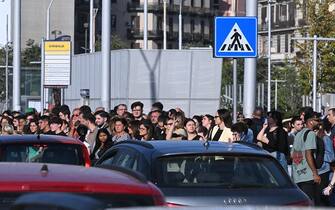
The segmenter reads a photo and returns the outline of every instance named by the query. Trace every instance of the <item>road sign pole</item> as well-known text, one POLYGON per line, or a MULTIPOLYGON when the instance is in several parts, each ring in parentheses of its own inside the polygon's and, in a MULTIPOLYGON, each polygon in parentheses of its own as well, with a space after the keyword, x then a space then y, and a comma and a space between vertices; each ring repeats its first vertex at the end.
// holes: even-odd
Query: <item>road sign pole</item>
POLYGON ((45 63, 45 58, 44 39, 42 39, 41 44, 41 87, 40 85, 41 103, 40 101, 41 105, 40 104, 41 108, 41 113, 43 116, 44 108, 45 108, 44 103, 44 70, 45 66, 44 61, 45 63))
POLYGON ((235 57, 233 60, 233 122, 236 123, 237 121, 237 60, 235 57))
MULTIPOLYGON (((255 109, 256 78, 256 65, 257 59, 255 58, 245 58, 244 71, 244 90, 243 111, 244 115, 247 119, 252 117, 253 110, 255 109)), ((246 1, 246 16, 258 17, 257 16, 257 0, 250 0, 246 1)), ((257 40, 256 42, 256 49, 257 47, 257 40)))

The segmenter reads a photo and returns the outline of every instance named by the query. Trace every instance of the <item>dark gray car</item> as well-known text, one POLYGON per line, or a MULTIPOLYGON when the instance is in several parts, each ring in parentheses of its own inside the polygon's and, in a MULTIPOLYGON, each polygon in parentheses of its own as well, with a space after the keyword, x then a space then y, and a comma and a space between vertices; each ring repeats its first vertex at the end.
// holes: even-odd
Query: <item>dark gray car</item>
POLYGON ((107 151, 95 165, 105 166, 115 165, 125 167, 139 172, 143 174, 160 188, 165 195, 169 206, 178 206, 189 205, 193 206, 224 205, 282 205, 307 206, 311 204, 308 198, 291 180, 284 170, 277 161, 265 151, 254 145, 247 145, 239 143, 206 142, 202 141, 150 141, 146 142, 134 141, 127 141, 117 144, 107 151))

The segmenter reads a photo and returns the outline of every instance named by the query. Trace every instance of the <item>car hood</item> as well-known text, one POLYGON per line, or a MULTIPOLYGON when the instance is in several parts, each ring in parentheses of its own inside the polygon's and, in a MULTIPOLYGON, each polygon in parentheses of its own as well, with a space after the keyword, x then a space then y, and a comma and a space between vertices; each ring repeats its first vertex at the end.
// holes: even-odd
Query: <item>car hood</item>
POLYGON ((224 189, 226 190, 218 189, 190 188, 191 189, 169 188, 160 188, 166 197, 166 202, 178 205, 193 206, 210 206, 233 205, 308 205, 309 201, 308 197, 301 191, 297 188, 277 189, 224 189))

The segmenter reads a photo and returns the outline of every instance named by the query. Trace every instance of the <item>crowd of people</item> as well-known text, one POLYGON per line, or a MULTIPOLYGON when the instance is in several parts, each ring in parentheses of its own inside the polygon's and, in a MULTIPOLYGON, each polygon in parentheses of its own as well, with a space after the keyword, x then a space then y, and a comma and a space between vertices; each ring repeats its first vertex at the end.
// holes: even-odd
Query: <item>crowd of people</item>
POLYGON ((327 115, 323 116, 319 113, 314 112, 311 107, 305 107, 295 116, 289 119, 283 120, 281 111, 271 111, 265 114, 262 108, 258 107, 254 110, 252 118, 245 118, 239 113, 237 122, 233 123, 231 112, 227 109, 218 109, 215 114, 195 115, 190 118, 186 117, 182 109, 178 108, 164 110, 163 104, 159 102, 152 104, 149 114, 144 114, 144 106, 142 102, 138 101, 131 104, 130 110, 125 104, 119 104, 112 110, 106 110, 102 107, 98 107, 94 111, 88 106, 83 106, 76 108, 71 111, 67 105, 58 106, 50 110, 45 110, 41 113, 37 113, 35 109, 28 108, 24 114, 20 112, 7 110, 2 113, 0 122, 1 130, 1 135, 30 134, 44 134, 68 136, 81 140, 87 147, 93 163, 97 160, 115 143, 126 140, 138 140, 142 141, 159 140, 201 140, 230 142, 241 141, 261 147, 275 157, 300 189, 306 193, 317 206, 330 206, 335 204, 332 192, 335 182, 335 177, 332 172, 335 168, 334 156, 335 140, 335 109, 329 109, 327 115))

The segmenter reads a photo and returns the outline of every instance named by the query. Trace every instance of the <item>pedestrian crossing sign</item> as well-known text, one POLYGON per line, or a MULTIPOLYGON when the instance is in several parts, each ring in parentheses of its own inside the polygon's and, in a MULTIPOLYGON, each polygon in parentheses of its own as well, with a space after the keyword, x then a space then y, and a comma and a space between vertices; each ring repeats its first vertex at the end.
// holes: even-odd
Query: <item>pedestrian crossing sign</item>
POLYGON ((214 57, 228 57, 233 58, 240 57, 257 57, 257 17, 215 17, 215 40, 214 57))

